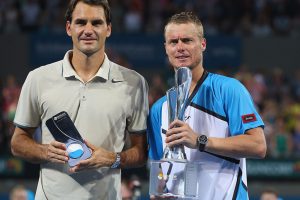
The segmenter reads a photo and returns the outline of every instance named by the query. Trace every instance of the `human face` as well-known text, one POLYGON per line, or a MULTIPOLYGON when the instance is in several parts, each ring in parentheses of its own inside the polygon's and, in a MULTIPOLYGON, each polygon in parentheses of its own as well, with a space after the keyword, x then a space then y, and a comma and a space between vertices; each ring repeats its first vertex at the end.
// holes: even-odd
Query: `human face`
POLYGON ((265 192, 266 193, 262 194, 260 200, 277 200, 278 199, 276 194, 271 193, 267 192, 269 193, 265 192))
POLYGON ((199 30, 194 23, 189 23, 179 24, 171 23, 166 26, 165 33, 165 45, 166 53, 168 57, 169 61, 174 68, 184 67, 188 67, 192 69, 196 67, 202 67, 202 54, 206 47, 206 42, 204 38, 200 36, 199 30))
POLYGON ((73 12, 72 17, 72 21, 67 21, 66 26, 66 30, 68 35, 72 38, 73 44, 73 49, 74 53, 80 52, 88 56, 98 52, 104 53, 105 44, 106 38, 110 36, 111 32, 111 25, 106 23, 106 20, 104 10, 102 6, 89 5, 82 2, 79 2, 76 6, 73 12))

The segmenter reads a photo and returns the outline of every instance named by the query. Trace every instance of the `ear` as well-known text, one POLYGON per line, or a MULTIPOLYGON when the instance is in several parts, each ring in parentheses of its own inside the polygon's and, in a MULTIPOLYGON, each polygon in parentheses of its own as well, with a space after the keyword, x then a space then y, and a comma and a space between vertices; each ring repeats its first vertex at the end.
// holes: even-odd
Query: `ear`
POLYGON ((107 25, 107 32, 106 37, 109 37, 111 34, 112 28, 112 24, 111 23, 107 25))
POLYGON ((71 35, 71 30, 70 25, 71 27, 71 23, 72 22, 68 21, 66 23, 66 32, 70 37, 71 35))
POLYGON ((206 47, 206 40, 207 39, 203 38, 202 37, 201 44, 202 51, 205 51, 206 47))

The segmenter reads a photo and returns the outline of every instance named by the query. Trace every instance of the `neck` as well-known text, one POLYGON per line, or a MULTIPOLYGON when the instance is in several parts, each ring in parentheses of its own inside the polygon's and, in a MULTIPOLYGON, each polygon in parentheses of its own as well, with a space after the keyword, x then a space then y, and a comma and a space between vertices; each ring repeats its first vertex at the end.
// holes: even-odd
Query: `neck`
POLYGON ((104 51, 102 54, 101 52, 90 55, 83 54, 82 52, 74 50, 73 53, 73 54, 70 58, 70 60, 74 69, 80 78, 85 82, 89 81, 91 78, 95 76, 95 75, 98 71, 104 60, 104 51))

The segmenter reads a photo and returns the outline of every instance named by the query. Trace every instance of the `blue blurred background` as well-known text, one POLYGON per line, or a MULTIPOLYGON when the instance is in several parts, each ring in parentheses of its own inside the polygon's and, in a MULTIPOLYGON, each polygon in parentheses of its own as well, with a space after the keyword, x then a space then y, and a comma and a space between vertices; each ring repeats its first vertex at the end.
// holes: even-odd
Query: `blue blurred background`
MULTIPOLYGON (((267 158, 263 160, 248 160, 248 187, 251 200, 259 199, 260 194, 265 190, 270 188, 276 191, 282 199, 289 200, 300 199, 300 64, 299 60, 300 50, 300 0, 151 0, 109 0, 112 11, 112 35, 107 41, 106 52, 113 61, 126 67, 134 69, 146 77, 150 87, 149 94, 150 107, 153 102, 165 94, 166 89, 172 86, 173 73, 167 61, 164 49, 163 27, 166 19, 176 12, 185 11, 195 11, 203 23, 207 46, 204 56, 204 66, 208 71, 220 73, 239 79, 247 88, 251 94, 265 122, 265 134, 267 139, 268 149, 267 158)), ((12 122, 21 87, 29 71, 37 67, 62 59, 66 50, 72 48, 71 40, 66 36, 64 14, 68 1, 64 0, 0 0, 0 114, 0 200, 7 200, 12 189, 20 185, 31 191, 35 191, 39 170, 39 165, 33 165, 13 157, 10 152, 9 141, 14 128, 12 122)), ((148 181, 148 168, 124 170, 122 174, 124 199, 147 199, 148 181)))

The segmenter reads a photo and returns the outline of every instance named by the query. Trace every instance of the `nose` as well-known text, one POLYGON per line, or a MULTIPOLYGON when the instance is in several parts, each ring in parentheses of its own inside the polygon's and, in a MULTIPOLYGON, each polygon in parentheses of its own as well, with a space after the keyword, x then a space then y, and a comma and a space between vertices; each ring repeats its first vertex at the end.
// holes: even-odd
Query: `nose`
POLYGON ((93 25, 91 23, 87 23, 84 29, 84 33, 88 35, 91 35, 93 32, 93 25))
POLYGON ((184 44, 180 39, 177 44, 177 51, 183 51, 184 49, 184 44))

